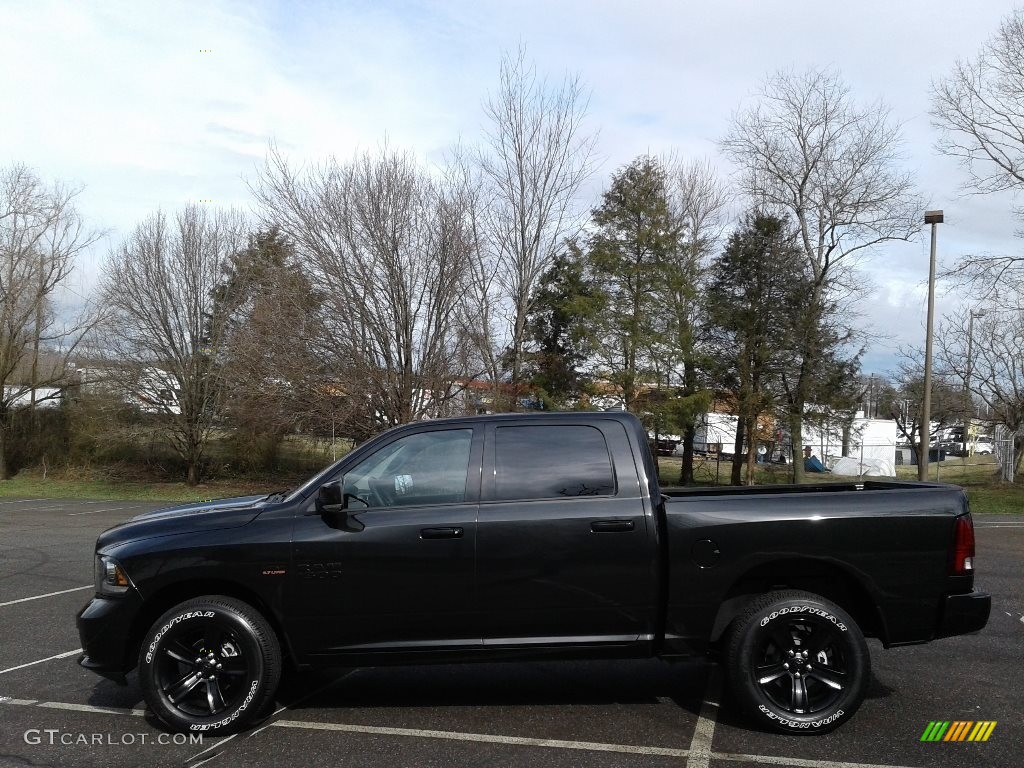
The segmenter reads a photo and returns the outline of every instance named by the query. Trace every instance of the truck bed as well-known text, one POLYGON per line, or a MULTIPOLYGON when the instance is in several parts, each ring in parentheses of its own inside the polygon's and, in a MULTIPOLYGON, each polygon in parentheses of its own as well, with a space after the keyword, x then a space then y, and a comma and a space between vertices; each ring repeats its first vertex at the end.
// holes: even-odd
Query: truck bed
POLYGON ((957 486, 942 483, 864 480, 864 481, 844 481, 801 484, 774 484, 770 485, 686 487, 662 486, 661 493, 670 499, 688 499, 696 497, 745 496, 820 493, 909 490, 918 490, 926 488, 954 490, 960 490, 957 486))
POLYGON ((721 627, 711 627, 717 607, 738 596, 765 591, 782 584, 818 593, 846 596, 865 607, 866 634, 878 636, 886 646, 926 642, 936 637, 945 593, 971 591, 973 576, 949 577, 948 570, 956 518, 969 510, 963 489, 948 484, 865 480, 860 482, 754 486, 662 489, 662 513, 666 536, 668 575, 667 637, 688 641, 700 633, 714 637, 721 627))

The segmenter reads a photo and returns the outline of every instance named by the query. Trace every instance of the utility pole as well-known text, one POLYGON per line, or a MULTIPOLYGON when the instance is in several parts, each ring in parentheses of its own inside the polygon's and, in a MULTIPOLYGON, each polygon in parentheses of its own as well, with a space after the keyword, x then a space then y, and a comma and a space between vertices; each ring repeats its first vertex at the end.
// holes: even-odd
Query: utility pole
POLYGON ((30 411, 34 435, 38 433, 39 421, 37 406, 37 386, 39 378, 39 371, 40 345, 43 321, 43 314, 45 298, 45 255, 40 251, 39 258, 39 282, 35 299, 35 325, 32 333, 33 351, 30 374, 30 411))
POLYGON ((966 373, 964 379, 964 391, 970 393, 970 382, 973 371, 973 324, 976 317, 983 317, 987 314, 987 310, 983 309, 972 309, 969 316, 967 345, 966 358, 966 373))
POLYGON ((988 311, 984 309, 971 309, 969 315, 966 361, 966 370, 964 380, 964 392, 968 402, 968 413, 963 426, 963 443, 962 447, 965 454, 972 454, 970 446, 971 442, 969 433, 973 425, 974 419, 973 398, 970 388, 970 384, 973 371, 973 325, 975 317, 983 317, 988 311))
POLYGON ((944 215, 942 210, 925 211, 924 224, 931 224, 931 239, 929 271, 924 379, 924 387, 920 433, 921 444, 918 457, 918 479, 923 482, 927 477, 930 442, 930 420, 933 334, 935 281, 937 240, 937 224, 944 222, 944 215))

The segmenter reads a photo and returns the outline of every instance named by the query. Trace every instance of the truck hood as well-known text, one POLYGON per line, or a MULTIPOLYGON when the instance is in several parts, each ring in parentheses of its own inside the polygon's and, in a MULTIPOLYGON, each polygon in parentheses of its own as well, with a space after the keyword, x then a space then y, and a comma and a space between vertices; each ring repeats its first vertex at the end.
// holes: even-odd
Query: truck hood
POLYGON ((100 551, 111 546, 137 540, 174 534, 239 527, 245 525, 257 516, 261 510, 256 504, 265 497, 260 495, 217 500, 177 506, 144 513, 101 533, 97 540, 96 549, 100 551))

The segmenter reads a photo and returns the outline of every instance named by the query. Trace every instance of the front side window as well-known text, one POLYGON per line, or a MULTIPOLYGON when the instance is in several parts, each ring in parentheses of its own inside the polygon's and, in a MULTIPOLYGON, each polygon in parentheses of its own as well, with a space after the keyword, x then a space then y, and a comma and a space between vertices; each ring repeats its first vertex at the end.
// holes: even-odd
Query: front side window
POLYGON ((511 500, 614 495, 615 479, 605 438, 600 430, 589 426, 544 425, 500 427, 495 430, 495 500, 511 500))
POLYGON ((352 508, 403 506, 465 502, 468 469, 473 433, 471 429, 459 429, 424 432, 403 437, 383 447, 346 473, 344 484, 352 508))

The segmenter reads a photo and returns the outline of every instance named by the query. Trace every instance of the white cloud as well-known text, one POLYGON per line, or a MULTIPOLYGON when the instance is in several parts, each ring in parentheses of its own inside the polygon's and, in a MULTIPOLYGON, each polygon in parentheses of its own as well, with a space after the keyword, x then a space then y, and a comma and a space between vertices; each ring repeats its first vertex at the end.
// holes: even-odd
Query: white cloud
MULTIPOLYGON (((158 206, 172 209, 197 198, 248 207, 246 183, 272 139, 298 160, 314 161, 331 154, 344 157, 387 140, 434 159, 461 137, 475 139, 482 121, 480 99, 494 86, 501 52, 524 43, 542 71, 555 78, 576 70, 593 90, 591 124, 601 129, 600 153, 608 160, 590 190, 595 196, 611 171, 638 153, 676 148, 691 155, 712 155, 734 109, 754 92, 765 73, 778 68, 834 64, 866 101, 882 95, 905 126, 907 160, 935 205, 948 213, 939 244, 944 261, 963 253, 1021 251, 1008 198, 961 197, 959 168, 931 150, 935 135, 927 113, 929 84, 959 57, 971 56, 1013 6, 1010 0, 980 4, 870 1, 844 5, 798 0, 777 4, 743 1, 619 3, 610 0, 346 3, 134 2, 111 0, 96 4, 69 2, 5 3, 0 34, 0 102, 5 106, 0 162, 25 161, 47 176, 86 184, 80 205, 90 221, 118 238, 158 206)), ((912 342, 923 337, 923 282, 927 272, 927 252, 921 243, 881 250, 863 264, 881 287, 863 308, 874 324, 912 342)), ((110 239, 95 251, 85 282, 107 247, 110 239)))

